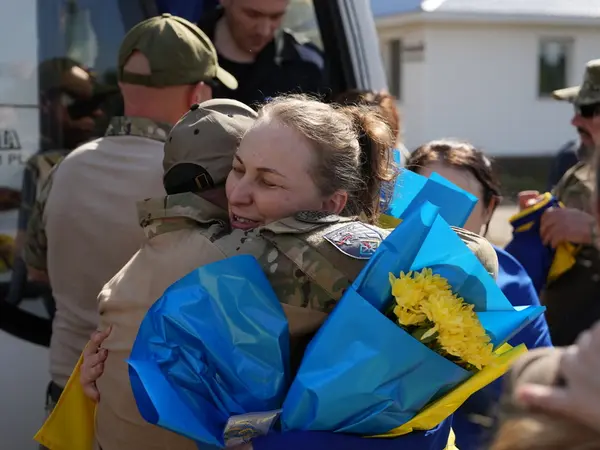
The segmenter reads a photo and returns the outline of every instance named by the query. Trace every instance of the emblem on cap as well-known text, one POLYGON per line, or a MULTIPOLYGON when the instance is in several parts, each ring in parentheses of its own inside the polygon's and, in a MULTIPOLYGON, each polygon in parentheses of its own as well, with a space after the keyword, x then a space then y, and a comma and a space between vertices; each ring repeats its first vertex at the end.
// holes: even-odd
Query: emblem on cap
POLYGON ((309 223, 318 224, 331 223, 335 223, 339 222, 340 218, 339 216, 328 212, 318 211, 302 211, 295 214, 294 218, 302 222, 309 223))

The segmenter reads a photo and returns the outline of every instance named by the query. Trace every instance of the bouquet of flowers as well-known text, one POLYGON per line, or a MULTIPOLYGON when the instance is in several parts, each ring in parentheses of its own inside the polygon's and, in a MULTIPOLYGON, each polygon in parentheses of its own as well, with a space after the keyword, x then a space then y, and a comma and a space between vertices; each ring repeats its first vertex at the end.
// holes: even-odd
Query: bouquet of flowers
POLYGON ((285 318, 252 257, 237 257, 204 267, 174 285, 154 307, 143 322, 130 359, 132 387, 141 413, 147 420, 205 444, 222 446, 268 432, 280 413, 282 430, 316 430, 389 437, 434 428, 452 413, 472 394, 506 372, 512 360, 525 350, 524 346, 510 348, 503 343, 545 310, 541 307, 513 308, 480 262, 438 213, 438 208, 426 203, 407 218, 384 241, 310 343, 299 370, 288 391, 287 353, 276 345, 284 345, 285 318), (206 271, 200 284, 198 271, 206 271))
POLYGON ((504 343, 544 311, 543 307, 516 308, 511 305, 477 259, 438 213, 438 208, 426 203, 419 211, 405 219, 383 243, 311 342, 285 400, 282 415, 283 430, 324 430, 365 435, 397 436, 413 431, 433 428, 452 413, 472 394, 503 374, 513 360, 525 350, 524 345, 512 349, 504 343))
POLYGON ((395 301, 388 316, 395 321, 410 335, 440 355, 469 371, 479 370, 493 362, 493 345, 473 310, 474 305, 469 304, 452 292, 447 280, 436 274, 430 269, 424 269, 419 272, 400 273, 399 279, 390 273, 390 281, 395 301))

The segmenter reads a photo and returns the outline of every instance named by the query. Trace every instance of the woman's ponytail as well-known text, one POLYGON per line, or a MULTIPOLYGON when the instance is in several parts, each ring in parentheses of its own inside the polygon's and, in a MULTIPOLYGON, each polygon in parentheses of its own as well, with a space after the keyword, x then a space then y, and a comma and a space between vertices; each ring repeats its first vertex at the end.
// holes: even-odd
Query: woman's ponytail
POLYGON ((360 176, 363 186, 349 201, 349 207, 364 213, 369 223, 376 223, 380 212, 379 210, 381 190, 383 183, 392 181, 397 174, 392 163, 393 159, 392 154, 395 139, 391 130, 384 120, 379 114, 376 108, 365 106, 348 106, 343 108, 344 112, 350 116, 354 124, 360 148, 359 163, 360 176))

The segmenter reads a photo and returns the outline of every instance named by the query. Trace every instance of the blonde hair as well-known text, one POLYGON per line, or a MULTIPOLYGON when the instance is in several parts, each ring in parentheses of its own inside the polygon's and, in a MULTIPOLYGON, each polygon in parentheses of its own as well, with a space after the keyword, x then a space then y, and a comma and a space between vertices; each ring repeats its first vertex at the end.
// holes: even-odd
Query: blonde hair
POLYGON ((490 450, 600 450, 600 434, 594 430, 566 418, 539 413, 526 413, 526 414, 510 417, 503 422, 496 435, 490 450))
POLYGON ((371 108, 363 106, 336 106, 318 101, 302 95, 290 95, 276 98, 263 106, 255 126, 270 120, 275 120, 297 131, 311 143, 315 151, 315 164, 311 171, 311 176, 320 192, 326 196, 341 190, 348 192, 348 201, 343 214, 350 216, 364 213, 369 223, 376 223, 379 213, 380 190, 384 181, 392 181, 395 175, 390 162, 394 140, 389 127, 377 112, 371 108))

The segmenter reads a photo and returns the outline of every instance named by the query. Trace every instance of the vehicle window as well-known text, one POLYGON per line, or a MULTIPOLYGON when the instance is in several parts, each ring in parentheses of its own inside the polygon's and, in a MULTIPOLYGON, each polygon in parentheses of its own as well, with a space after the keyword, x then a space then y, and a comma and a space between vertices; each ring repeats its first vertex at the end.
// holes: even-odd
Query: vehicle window
POLYGON ((116 114, 121 114, 122 107, 117 88, 116 61, 121 40, 130 27, 144 18, 139 2, 131 0, 38 0, 39 65, 39 82, 40 104, 50 104, 50 109, 40 110, 41 139, 41 150, 53 147, 71 149, 88 139, 102 135, 111 117, 116 114), (59 128, 54 126, 55 115, 62 115, 59 128), (88 72, 87 78, 78 68, 88 72), (90 130, 90 124, 93 119, 94 127, 90 130), (47 123, 53 124, 47 129, 47 123))
POLYGON ((0 55, 0 293, 2 300, 38 315, 47 316, 53 307, 48 286, 29 283, 23 262, 18 258, 21 233, 17 233, 19 206, 40 186, 24 177, 26 164, 31 157, 40 153, 53 153, 38 169, 40 179, 46 175, 53 163, 68 151, 87 141, 103 134, 111 117, 122 112, 122 103, 117 87, 116 63, 119 46, 127 30, 144 18, 143 2, 135 0, 0 0, 0 4, 16 14, 1 16, 1 34, 4 43, 0 55), (24 180, 31 188, 22 189, 24 180))
POLYGON ((6 8, 17 9, 16 15, 3 15, 1 19, 4 45, 0 54, 0 186, 20 190, 22 169, 28 158, 39 151, 74 148, 77 144, 101 133, 110 115, 118 112, 119 102, 107 94, 109 86, 116 87, 116 57, 120 42, 127 28, 142 18, 141 9, 128 6, 127 16, 123 14, 123 3, 137 4, 115 0, 19 0, 2 0, 6 8), (130 17, 126 24, 121 17, 130 17), (101 97, 96 96, 96 92, 103 92, 101 97))
POLYGON ((288 29, 301 38, 310 41, 322 50, 324 49, 312 0, 292 0, 283 23, 284 28, 288 29))

